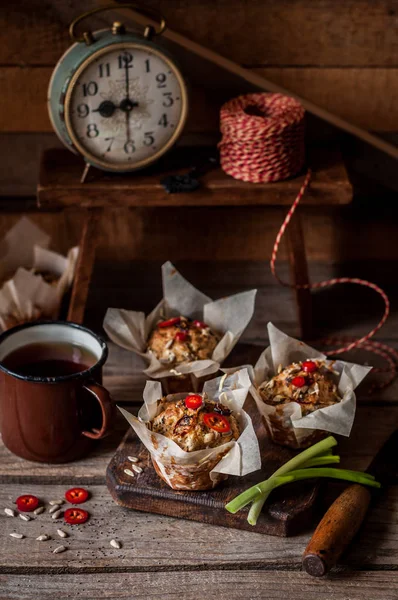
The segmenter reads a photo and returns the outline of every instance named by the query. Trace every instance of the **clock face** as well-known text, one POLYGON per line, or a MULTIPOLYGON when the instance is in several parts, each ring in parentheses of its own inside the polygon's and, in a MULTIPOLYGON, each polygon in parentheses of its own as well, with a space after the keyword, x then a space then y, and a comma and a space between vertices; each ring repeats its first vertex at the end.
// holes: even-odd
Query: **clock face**
POLYGON ((65 122, 75 147, 92 163, 114 170, 131 170, 142 167, 154 161, 174 143, 181 132, 187 114, 187 97, 185 85, 180 73, 173 63, 157 49, 134 43, 112 45, 96 53, 78 69, 72 79, 65 100, 65 122))

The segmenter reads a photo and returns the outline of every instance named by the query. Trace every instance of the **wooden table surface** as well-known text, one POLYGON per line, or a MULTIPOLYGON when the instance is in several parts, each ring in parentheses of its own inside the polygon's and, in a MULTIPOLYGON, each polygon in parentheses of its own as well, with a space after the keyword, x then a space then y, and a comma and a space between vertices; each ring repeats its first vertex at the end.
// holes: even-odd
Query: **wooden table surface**
MULTIPOLYGON (((74 463, 62 465, 31 463, 14 456, 0 444, 0 600, 101 599, 172 598, 201 599, 206 598, 229 599, 266 598, 270 600, 389 600, 398 599, 398 487, 387 489, 378 505, 372 509, 358 538, 336 568, 327 578, 316 580, 301 571, 301 556, 311 534, 311 530, 291 538, 279 538, 241 531, 126 510, 113 503, 105 485, 105 469, 126 429, 125 423, 118 417, 115 432, 100 444, 90 456, 74 463), (46 501, 63 496, 65 489, 77 485, 87 487, 93 495, 86 506, 93 516, 87 524, 76 528, 64 543, 69 547, 65 553, 53 555, 52 550, 63 541, 56 534, 57 525, 46 512, 28 523, 5 515, 3 508, 12 507, 16 497, 23 493, 33 493, 46 501), (54 537, 49 542, 38 542, 34 539, 44 532, 54 537), (120 550, 112 548, 109 543, 112 538, 120 540, 124 546, 120 550), (23 532, 27 537, 20 541, 9 536, 12 531, 23 532)), ((289 292, 272 284, 265 263, 218 264, 209 269, 209 265, 177 265, 188 278, 206 293, 214 297, 255 286, 259 288, 256 316, 243 338, 244 342, 231 359, 231 364, 255 359, 266 344, 265 324, 270 319, 293 336, 297 331, 289 292)), ((365 387, 360 393, 357 417, 351 437, 340 442, 343 467, 364 469, 398 423, 398 387, 396 383, 381 394, 369 396, 365 387)), ((128 267, 129 278, 122 278, 117 288, 110 268, 98 267, 95 272, 85 322, 98 329, 106 306, 119 304, 127 308, 148 310, 156 304, 160 294, 158 265, 146 268, 142 263, 128 267)), ((118 403, 133 410, 139 406, 144 379, 141 360, 110 344, 110 356, 105 371, 105 381, 118 403)), ((380 306, 369 303, 363 312, 355 302, 355 297, 349 292, 344 297, 346 311, 339 310, 339 323, 333 323, 329 312, 317 322, 324 328, 357 335, 365 330, 376 318, 380 306)), ((383 336, 397 346, 398 329, 394 314, 383 336)), ((329 485, 321 503, 323 508, 342 487, 329 485)), ((331 270, 315 266, 315 277, 329 275, 331 270)))

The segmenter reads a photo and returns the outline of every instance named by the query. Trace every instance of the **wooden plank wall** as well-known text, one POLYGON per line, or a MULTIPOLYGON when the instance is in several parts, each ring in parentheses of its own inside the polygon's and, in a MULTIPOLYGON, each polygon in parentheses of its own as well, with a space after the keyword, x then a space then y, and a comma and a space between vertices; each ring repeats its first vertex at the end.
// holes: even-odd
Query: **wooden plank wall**
MULTIPOLYGON (((215 0, 146 0, 145 5, 161 9, 172 28, 242 64, 263 73, 272 80, 278 82, 361 126, 378 131, 396 130, 398 125, 398 106, 395 99, 398 88, 398 0, 346 0, 340 3, 333 0, 215 0)), ((0 12, 1 41, 0 50, 0 151, 6 158, 2 168, 2 195, 32 193, 37 171, 37 161, 41 148, 52 143, 51 128, 46 109, 46 91, 50 75, 56 62, 69 45, 67 26, 75 15, 100 4, 99 0, 22 0, 17 3, 4 3, 0 12), (6 134, 24 133, 16 138, 6 134)), ((187 132, 215 134, 218 128, 217 120, 220 97, 208 90, 202 81, 195 81, 195 68, 187 74, 193 85, 193 106, 187 132)), ((94 20, 94 27, 103 27, 110 21, 104 18, 94 20)))
MULTIPOLYGON (((146 0, 145 5, 161 9, 173 29, 267 76, 361 126, 378 131, 398 130, 398 105, 395 101, 398 88, 398 0, 227 0, 146 0)), ((17 3, 3 3, 0 13, 1 38, 0 51, 0 195, 7 199, 0 206, 10 212, 0 218, 0 236, 16 221, 20 212, 34 203, 17 201, 16 197, 32 197, 35 192, 40 154, 43 149, 61 144, 51 131, 46 108, 46 88, 54 65, 70 44, 67 29, 72 18, 83 11, 99 5, 101 0, 21 0, 17 3)), ((133 255, 143 258, 150 249, 153 258, 163 258, 165 242, 171 258, 206 258, 262 260, 269 257, 272 242, 282 215, 280 211, 254 210, 248 215, 238 208, 233 210, 215 209, 114 211, 104 222, 101 231, 104 248, 99 255, 123 257, 127 238, 133 255), (194 222, 200 244, 185 244, 181 231, 191 230, 194 222), (224 243, 218 245, 220 221, 223 225, 224 243)), ((391 218, 373 214, 371 204, 364 215, 361 204, 354 209, 324 213, 314 210, 305 212, 306 243, 310 258, 328 261, 378 257, 397 258, 398 250, 388 243, 387 225, 390 239, 396 239, 398 229, 391 218)), ((192 85, 193 104, 186 137, 203 142, 217 137, 219 104, 230 92, 220 80, 216 89, 206 87, 186 56, 180 56, 192 85)), ((33 213, 32 218, 59 239, 57 246, 62 247, 78 238, 80 216, 72 211, 66 215, 33 213)), ((383 157, 371 155, 371 170, 368 160, 363 160, 363 146, 354 150, 356 165, 362 173, 373 175, 389 187, 395 166, 388 168, 383 157)), ((320 122, 312 124, 316 135, 330 134, 320 122)), ((94 22, 94 28, 102 28, 110 22, 105 17, 94 22)))

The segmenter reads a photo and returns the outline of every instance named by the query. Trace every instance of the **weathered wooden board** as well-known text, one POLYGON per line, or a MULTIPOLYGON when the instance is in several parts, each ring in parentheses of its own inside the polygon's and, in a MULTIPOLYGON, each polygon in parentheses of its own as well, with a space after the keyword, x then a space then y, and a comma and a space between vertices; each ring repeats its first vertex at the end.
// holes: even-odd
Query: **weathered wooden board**
MULTIPOLYGON (((213 168, 200 179, 201 186, 199 191, 187 193, 168 194, 161 184, 161 180, 171 174, 185 173, 194 165, 200 165, 216 154, 216 149, 181 148, 175 150, 163 158, 158 164, 142 173, 126 174, 110 174, 94 169, 90 171, 84 184, 79 183, 83 165, 82 159, 65 150, 56 149, 44 151, 37 190, 39 203, 42 208, 56 208, 68 206, 95 207, 127 206, 136 207, 216 206, 267 205, 273 206, 290 205, 302 186, 306 175, 305 171, 294 178, 269 184, 252 184, 234 179, 223 172, 221 168, 213 168)), ((340 205, 349 204, 352 199, 352 189, 339 150, 329 146, 309 146, 308 151, 308 163, 313 171, 311 186, 302 201, 303 205, 340 205)))
POLYGON ((394 572, 379 572, 343 573, 330 576, 326 582, 310 579, 306 574, 294 572, 253 570, 244 572, 240 570, 220 571, 213 570, 204 572, 170 573, 134 573, 90 575, 53 575, 47 579, 45 587, 38 593, 36 587, 41 587, 39 575, 18 577, 11 575, 0 576, 0 583, 4 581, 5 589, 4 600, 50 600, 56 595, 59 599, 68 598, 78 589, 80 599, 84 600, 118 598, 162 600, 166 597, 178 597, 187 600, 197 600, 199 594, 203 597, 220 600, 263 599, 265 593, 268 600, 286 600, 286 598, 305 598, 309 600, 374 600, 396 600, 396 588, 398 584, 398 575, 394 572))
MULTIPOLYGON (((398 88, 398 69, 381 67, 369 69, 355 68, 270 68, 255 68, 255 72, 313 102, 358 126, 373 130, 387 131, 396 129, 398 110, 393 98, 398 88)), ((51 132, 52 128, 48 117, 46 103, 46 92, 53 67, 8 66, 0 68, 0 86, 8 92, 0 96, 0 132, 51 132), (28 112, 24 109, 27 105, 31 108, 28 112)), ((188 132, 212 133, 218 131, 218 118, 220 105, 228 99, 246 91, 247 87, 241 82, 232 87, 228 85, 223 89, 221 75, 219 83, 220 88, 210 91, 199 84, 192 84, 192 99, 189 117, 186 128, 188 132)))
POLYGON ((2 600, 51 600, 55 597, 60 600, 73 598, 78 589, 78 599, 87 600, 107 600, 111 598, 125 598, 131 600, 164 600, 164 598, 184 598, 184 600, 196 600, 200 597, 215 600, 234 600, 251 599, 284 600, 292 598, 311 600, 397 600, 396 590, 398 585, 398 575, 395 571, 381 572, 368 571, 331 574, 326 581, 312 579, 304 573, 281 570, 268 570, 254 569, 249 571, 235 570, 221 571, 214 570, 181 572, 111 573, 72 575, 55 574, 45 578, 45 586, 41 575, 0 575, 0 582, 3 592, 2 600))
MULTIPOLYGON (((264 0, 260 2, 243 2, 239 0, 167 0, 146 0, 145 4, 161 10, 171 28, 202 44, 243 64, 251 65, 342 66, 397 66, 396 58, 398 49, 396 16, 398 9, 397 0, 347 0, 337 3, 333 0, 318 2, 311 0, 264 0)), ((41 0, 24 0, 4 6, 0 19, 3 35, 3 42, 0 48, 0 64, 53 65, 70 44, 67 28, 71 20, 80 13, 99 4, 94 0, 71 0, 66 3, 62 0, 51 0, 43 11, 41 0)), ((91 18, 92 28, 102 28, 107 26, 111 17, 91 18)))
MULTIPOLYGON (((2 509, 0 513, 0 573, 60 573, 99 573, 103 571, 117 572, 206 570, 211 569, 229 570, 238 567, 242 569, 261 569, 300 570, 302 555, 317 519, 309 530, 296 536, 283 538, 258 534, 255 529, 248 531, 231 529, 185 520, 124 509, 114 503, 105 485, 86 485, 92 497, 85 505, 92 518, 82 526, 65 526, 62 519, 54 522, 47 511, 27 523, 17 517, 11 518, 4 514, 3 507, 12 507, 16 497, 23 493, 32 493, 45 502, 62 496, 68 486, 79 484, 79 479, 72 479, 68 485, 57 484, 55 475, 51 484, 37 485, 30 483, 0 485, 0 500, 2 509), (52 549, 62 543, 68 546, 68 551, 61 555, 52 555, 52 549), (62 541, 55 532, 61 526, 71 535, 62 541), (45 543, 36 541, 36 537, 45 532, 53 538, 45 543), (109 542, 114 538, 123 543, 123 549, 113 549, 109 542), (22 533, 26 536, 24 540, 12 539, 9 535, 13 531, 22 533)), ((388 489, 378 505, 370 511, 359 536, 339 564, 356 572, 368 569, 398 569, 398 527, 396 517, 398 490, 395 486, 388 489)))

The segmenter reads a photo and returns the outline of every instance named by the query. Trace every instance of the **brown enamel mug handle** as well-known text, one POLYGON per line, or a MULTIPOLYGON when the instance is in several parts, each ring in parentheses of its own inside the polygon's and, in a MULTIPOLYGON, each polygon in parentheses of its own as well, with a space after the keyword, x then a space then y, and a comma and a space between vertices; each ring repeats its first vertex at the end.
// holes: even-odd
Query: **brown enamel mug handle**
POLYGON ((101 429, 90 431, 83 431, 82 434, 92 439, 101 439, 110 433, 115 413, 115 409, 109 392, 104 387, 99 384, 93 382, 83 385, 83 388, 93 395, 96 398, 100 405, 102 414, 102 424, 101 429))
POLYGON ((322 519, 312 537, 303 555, 303 566, 306 572, 315 577, 324 576, 337 562, 339 558, 361 526, 371 499, 371 493, 367 488, 358 484, 354 484, 347 488, 335 501, 330 507, 322 519))

